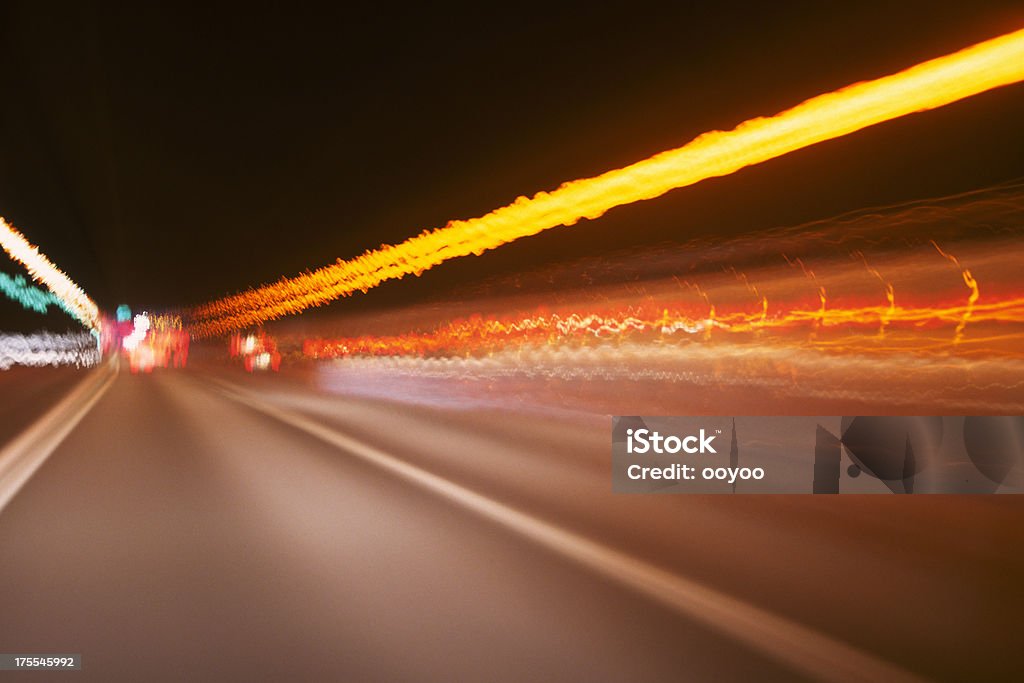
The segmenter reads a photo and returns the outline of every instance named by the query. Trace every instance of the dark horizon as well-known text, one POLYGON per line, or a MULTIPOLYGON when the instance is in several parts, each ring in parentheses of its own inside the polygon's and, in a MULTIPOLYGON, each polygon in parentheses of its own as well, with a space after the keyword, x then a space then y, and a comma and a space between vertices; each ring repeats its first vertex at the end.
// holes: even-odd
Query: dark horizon
MULTIPOLYGON (((780 9, 601 7, 580 11, 571 7, 407 13, 394 17, 340 10, 331 14, 153 6, 126 8, 82 4, 55 18, 28 2, 5 5, 1 38, 5 51, 0 80, 7 94, 0 151, 0 211, 109 311, 120 303, 152 308, 190 305, 329 263, 457 219, 480 215, 515 198, 624 165, 754 116, 773 114, 816 94, 902 69, 1020 27, 1024 16, 1011 2, 975 6, 870 3, 841 9, 796 3, 780 9)), ((878 126, 647 202, 614 210, 602 218, 520 241, 479 258, 458 260, 426 274, 332 306, 355 310, 412 302, 465 287, 494 274, 509 274, 571 258, 702 236, 729 236, 822 218, 867 206, 953 194, 1024 176, 1021 85, 878 126)))

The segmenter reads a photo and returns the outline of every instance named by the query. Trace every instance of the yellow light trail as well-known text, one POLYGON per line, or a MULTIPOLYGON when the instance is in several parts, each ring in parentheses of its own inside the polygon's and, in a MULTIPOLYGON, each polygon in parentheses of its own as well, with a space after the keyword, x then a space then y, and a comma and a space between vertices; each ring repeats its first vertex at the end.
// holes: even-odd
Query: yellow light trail
POLYGON ((12 259, 22 264, 34 280, 42 284, 64 303, 66 310, 91 330, 98 330, 100 323, 100 313, 97 305, 82 289, 57 267, 19 232, 0 217, 0 245, 12 259))
POLYGON ((669 191, 728 174, 826 140, 837 138, 885 121, 943 106, 994 88, 1024 81, 1024 28, 879 79, 858 83, 808 100, 775 116, 748 120, 732 130, 707 132, 684 146, 592 178, 569 182, 550 192, 539 192, 531 198, 522 197, 479 218, 452 221, 442 228, 424 232, 397 245, 388 245, 307 273, 202 305, 191 310, 191 331, 198 336, 212 336, 256 325, 374 287, 385 281, 420 273, 452 258, 476 254, 554 227, 573 225, 581 219, 595 219, 614 207, 661 196, 669 191))

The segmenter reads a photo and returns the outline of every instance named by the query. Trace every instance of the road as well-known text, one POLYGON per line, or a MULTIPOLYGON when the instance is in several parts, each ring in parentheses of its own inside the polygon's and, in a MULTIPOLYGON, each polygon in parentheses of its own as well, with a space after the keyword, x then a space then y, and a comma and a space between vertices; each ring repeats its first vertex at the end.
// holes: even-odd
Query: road
POLYGON ((0 422, 0 444, 10 441, 44 414, 79 382, 88 371, 65 366, 37 368, 16 366, 0 374, 0 414, 3 418, 0 422))
POLYGON ((51 674, 53 680, 441 680, 732 681, 767 680, 1000 680, 1020 666, 1018 635, 1024 601, 1023 502, 1017 496, 615 496, 609 491, 609 417, 580 410, 498 406, 462 386, 424 400, 389 399, 386 392, 333 389, 304 372, 258 377, 210 367, 137 376, 105 367, 91 371, 98 397, 0 513, 0 652, 83 654, 81 674, 51 674))

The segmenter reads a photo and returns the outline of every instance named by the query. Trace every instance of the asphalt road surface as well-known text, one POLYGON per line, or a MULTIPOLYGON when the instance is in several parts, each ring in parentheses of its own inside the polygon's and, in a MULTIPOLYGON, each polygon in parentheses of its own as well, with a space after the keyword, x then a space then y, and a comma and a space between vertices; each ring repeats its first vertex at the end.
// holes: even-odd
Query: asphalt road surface
MULTIPOLYGON (((137 376, 105 366, 85 374, 42 370, 0 378, 5 398, 44 375, 55 378, 33 400, 52 403, 85 377, 67 415, 81 418, 67 434, 42 429, 37 437, 53 451, 0 510, 0 653, 81 653, 81 673, 0 673, 0 678, 106 681, 134 680, 495 681, 1012 680, 1020 671, 1024 502, 1015 496, 615 496, 609 489, 609 417, 580 410, 495 407, 457 387, 437 400, 395 400, 365 392, 327 391, 310 373, 254 377, 225 370, 164 371, 137 376)), ((41 407, 4 417, 6 443, 45 412, 41 407)))

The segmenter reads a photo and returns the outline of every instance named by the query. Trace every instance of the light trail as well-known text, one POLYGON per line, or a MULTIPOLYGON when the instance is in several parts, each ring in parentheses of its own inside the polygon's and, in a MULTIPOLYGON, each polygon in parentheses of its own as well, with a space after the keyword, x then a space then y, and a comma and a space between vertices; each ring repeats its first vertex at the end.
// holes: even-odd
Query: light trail
POLYGON ((841 360, 812 346, 764 344, 648 344, 627 341, 597 346, 534 346, 501 350, 481 356, 422 357, 412 356, 352 356, 316 366, 321 385, 331 392, 432 406, 534 409, 548 416, 554 405, 603 414, 727 414, 742 409, 747 414, 812 414, 824 405, 841 406, 840 413, 855 415, 886 406, 886 414, 1018 415, 1024 412, 1024 358, 991 358, 939 357, 914 353, 870 354, 844 354, 841 360), (538 400, 538 386, 546 387, 549 404, 538 400))
POLYGON ((956 344, 961 340, 967 324, 973 314, 975 305, 980 297, 980 291, 976 280, 972 275, 969 269, 965 268, 957 257, 946 252, 933 240, 931 243, 939 253, 953 264, 956 268, 960 270, 964 283, 971 292, 968 302, 956 331, 956 344))
MULTIPOLYGON (((542 315, 511 319, 490 319, 472 318, 455 321, 433 332, 382 336, 366 336, 328 340, 311 339, 304 342, 304 356, 317 359, 357 356, 464 356, 485 354, 494 350, 527 345, 556 345, 593 340, 631 339, 662 342, 681 337, 702 335, 706 338, 713 331, 726 334, 750 333, 761 330, 788 331, 804 328, 812 333, 823 328, 878 328, 881 321, 891 330, 952 325, 956 327, 950 344, 960 344, 963 336, 962 322, 969 311, 975 323, 1024 324, 1024 296, 1006 300, 957 306, 935 307, 926 306, 906 307, 891 305, 820 309, 796 309, 768 317, 760 310, 750 312, 690 314, 666 308, 660 311, 634 307, 633 314, 607 311, 542 315)), ((879 338, 876 334, 862 341, 862 346, 879 338)))
POLYGON ((902 253, 896 261, 885 259, 886 269, 899 274, 901 293, 897 303, 896 285, 869 263, 863 251, 849 253, 850 260, 822 262, 814 267, 828 272, 831 297, 825 298, 825 285, 802 259, 783 257, 789 268, 760 268, 754 278, 733 268, 710 272, 702 284, 673 277, 649 282, 638 293, 628 286, 580 297, 578 291, 552 309, 550 301, 529 309, 522 298, 513 311, 488 315, 441 316, 442 323, 386 334, 367 333, 331 339, 305 339, 302 355, 314 359, 374 356, 445 358, 480 358, 499 351, 544 347, 551 348, 604 347, 627 343, 650 346, 687 345, 696 342, 749 343, 765 344, 874 355, 898 352, 940 356, 959 355, 1024 358, 1011 339, 1024 339, 1024 293, 1014 278, 1018 254, 1005 241, 967 252, 985 276, 989 292, 982 301, 977 280, 957 257, 928 240, 942 258, 923 264, 918 254, 902 253), (969 285, 966 293, 939 284, 936 279, 949 261, 960 274, 956 281, 969 285))
POLYGON ((39 282, 63 302, 65 310, 91 330, 98 331, 100 324, 100 313, 97 305, 85 292, 22 235, 0 217, 0 245, 12 259, 22 264, 35 281, 39 282))
POLYGON ((397 245, 385 246, 302 275, 201 305, 191 311, 191 331, 202 338, 256 325, 377 286, 384 281, 420 273, 452 258, 476 254, 553 227, 572 225, 584 218, 595 219, 614 207, 653 198, 709 178, 731 174, 743 168, 892 119, 939 107, 996 88, 1024 80, 1024 30, 1020 30, 875 80, 860 83, 813 98, 775 116, 748 120, 729 132, 707 132, 686 145, 596 177, 566 183, 553 191, 522 198, 477 219, 451 221, 443 228, 424 232, 397 245))
POLYGON ((0 272, 0 291, 11 300, 17 303, 26 309, 42 314, 46 314, 50 306, 56 306, 69 313, 66 304, 53 294, 30 285, 23 276, 11 277, 4 273, 0 272))
POLYGON ((15 365, 38 367, 45 366, 73 365, 77 367, 90 367, 96 365, 102 358, 95 338, 88 332, 57 334, 42 332, 28 335, 14 334, 0 334, 0 370, 6 370, 15 365))

